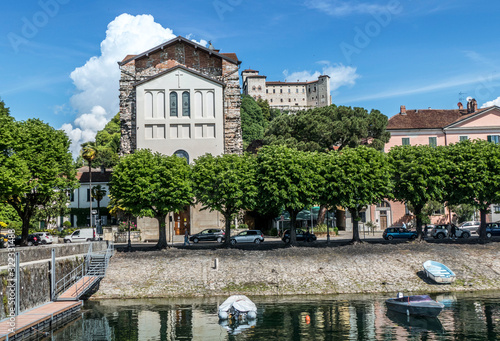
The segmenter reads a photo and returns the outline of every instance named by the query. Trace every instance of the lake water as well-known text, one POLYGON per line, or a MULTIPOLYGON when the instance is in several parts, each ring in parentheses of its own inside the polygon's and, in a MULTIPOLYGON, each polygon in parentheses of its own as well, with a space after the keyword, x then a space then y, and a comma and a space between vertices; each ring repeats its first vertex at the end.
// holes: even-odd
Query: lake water
POLYGON ((445 340, 500 340, 500 293, 470 293, 468 294, 448 294, 430 295, 435 299, 444 303, 446 307, 437 318, 429 319, 409 317, 405 315, 387 312, 384 301, 389 296, 377 295, 266 297, 251 297, 258 307, 258 317, 253 325, 228 326, 220 325, 217 316, 217 308, 226 298, 194 299, 152 299, 89 301, 85 303, 80 317, 60 329, 51 332, 51 340, 225 340, 445 340))

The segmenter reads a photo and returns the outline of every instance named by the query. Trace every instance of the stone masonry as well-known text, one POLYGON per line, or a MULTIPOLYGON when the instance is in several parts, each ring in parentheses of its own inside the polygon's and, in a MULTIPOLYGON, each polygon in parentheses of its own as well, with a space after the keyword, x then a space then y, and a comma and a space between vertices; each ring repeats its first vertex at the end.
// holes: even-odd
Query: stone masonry
POLYGON ((120 110, 121 132, 120 155, 132 153, 137 147, 136 132, 136 97, 135 84, 167 70, 177 65, 181 65, 198 72, 213 79, 224 83, 224 153, 242 153, 242 141, 240 111, 240 91, 238 70, 240 62, 234 53, 221 53, 211 47, 206 48, 180 36, 138 55, 129 55, 119 64, 121 72, 120 87, 120 110))

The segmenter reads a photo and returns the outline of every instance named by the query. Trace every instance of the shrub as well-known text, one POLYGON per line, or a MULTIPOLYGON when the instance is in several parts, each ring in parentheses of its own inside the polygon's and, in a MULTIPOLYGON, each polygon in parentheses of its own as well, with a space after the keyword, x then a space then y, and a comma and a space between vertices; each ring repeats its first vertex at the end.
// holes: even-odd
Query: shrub
POLYGON ((68 228, 70 228, 72 225, 70 221, 64 221, 63 223, 63 227, 68 228))

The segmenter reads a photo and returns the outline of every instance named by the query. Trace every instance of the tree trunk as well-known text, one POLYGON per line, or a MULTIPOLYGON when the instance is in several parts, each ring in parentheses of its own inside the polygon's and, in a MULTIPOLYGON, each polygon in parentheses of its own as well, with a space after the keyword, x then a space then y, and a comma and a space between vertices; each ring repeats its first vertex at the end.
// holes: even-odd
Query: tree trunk
POLYGON ((321 204, 320 209, 318 214, 317 225, 323 224, 324 222, 327 210, 327 207, 321 204))
POLYGON ((230 247, 231 228, 231 215, 226 214, 222 214, 224 215, 225 223, 225 234, 224 247, 226 247, 226 248, 230 247))
POLYGON ((423 236, 422 223, 422 215, 423 205, 415 205, 414 207, 416 218, 416 223, 417 239, 418 241, 422 241, 424 240, 423 236))
POLYGON ((160 215, 162 216, 157 216, 156 219, 158 220, 159 226, 159 239, 156 248, 160 249, 164 249, 168 246, 166 236, 166 229, 165 227, 166 215, 160 215))
POLYGON ((480 227, 478 231, 479 236, 479 240, 482 242, 486 241, 486 222, 487 208, 480 208, 480 227))
POLYGON ((357 207, 355 208, 349 208, 351 215, 353 226, 353 232, 352 243, 362 243, 362 242, 359 235, 359 228, 358 224, 359 220, 359 212, 357 207))
POLYGON ((296 232, 296 218, 298 214, 299 211, 297 210, 289 210, 290 218, 290 224, 291 222, 290 231, 290 240, 289 245, 295 246, 297 245, 296 232))

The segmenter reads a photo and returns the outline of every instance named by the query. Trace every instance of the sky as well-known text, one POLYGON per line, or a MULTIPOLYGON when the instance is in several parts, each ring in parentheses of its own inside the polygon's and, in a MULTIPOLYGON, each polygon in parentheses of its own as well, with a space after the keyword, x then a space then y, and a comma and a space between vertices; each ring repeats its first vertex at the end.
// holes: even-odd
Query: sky
POLYGON ((475 98, 480 106, 500 105, 500 73, 497 63, 500 59, 500 27, 497 16, 500 11, 500 2, 491 0, 276 0, 272 1, 248 0, 188 0, 184 1, 156 0, 131 1, 81 0, 24 0, 4 2, 0 14, 0 96, 16 120, 38 118, 58 129, 64 129, 72 141, 72 152, 77 155, 81 143, 91 140, 119 110, 119 71, 117 62, 129 54, 138 54, 179 35, 205 45, 210 41, 222 53, 234 52, 242 62, 240 71, 249 68, 256 69, 270 81, 314 80, 320 73, 331 76, 332 103, 378 110, 389 117, 398 113, 402 104, 408 109, 455 109, 459 100, 464 103, 468 97, 475 98))

